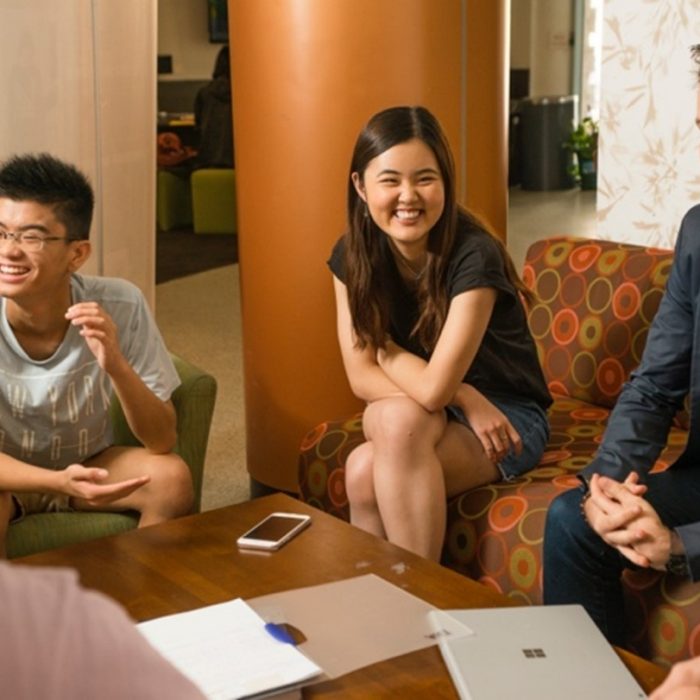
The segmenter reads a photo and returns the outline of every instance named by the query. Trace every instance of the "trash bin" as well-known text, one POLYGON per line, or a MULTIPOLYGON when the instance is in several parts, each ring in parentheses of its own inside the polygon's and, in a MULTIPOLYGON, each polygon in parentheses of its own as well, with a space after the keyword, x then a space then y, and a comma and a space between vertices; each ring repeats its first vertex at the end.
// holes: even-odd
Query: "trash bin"
POLYGON ((573 160, 572 153, 563 146, 572 129, 577 115, 578 100, 577 96, 554 96, 548 97, 527 98, 521 101, 519 108, 520 115, 519 150, 520 182, 523 190, 556 190, 569 189, 575 187, 575 181, 569 170, 573 160))

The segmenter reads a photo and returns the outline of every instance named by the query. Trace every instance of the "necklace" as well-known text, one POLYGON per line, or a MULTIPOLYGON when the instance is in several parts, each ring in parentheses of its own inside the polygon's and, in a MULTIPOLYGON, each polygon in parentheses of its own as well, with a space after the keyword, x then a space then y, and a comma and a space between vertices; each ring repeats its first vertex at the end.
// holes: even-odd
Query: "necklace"
POLYGON ((428 263, 427 259, 420 270, 415 270, 407 260, 399 253, 395 251, 395 259, 402 265, 404 269, 410 276, 413 281, 417 281, 421 279, 425 273, 428 267, 428 263))

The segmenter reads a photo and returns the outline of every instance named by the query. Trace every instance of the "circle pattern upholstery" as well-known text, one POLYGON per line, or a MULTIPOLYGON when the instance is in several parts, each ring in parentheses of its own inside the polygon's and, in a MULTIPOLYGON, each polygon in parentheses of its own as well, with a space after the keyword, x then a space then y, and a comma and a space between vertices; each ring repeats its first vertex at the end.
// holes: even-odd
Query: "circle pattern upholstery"
POLYGON ((529 312, 529 320, 547 379, 554 380, 549 389, 599 406, 612 407, 629 373, 639 363, 649 321, 656 313, 670 269, 670 252, 618 243, 585 241, 573 239, 550 239, 533 244, 527 254, 524 278, 537 294, 538 302, 529 312))

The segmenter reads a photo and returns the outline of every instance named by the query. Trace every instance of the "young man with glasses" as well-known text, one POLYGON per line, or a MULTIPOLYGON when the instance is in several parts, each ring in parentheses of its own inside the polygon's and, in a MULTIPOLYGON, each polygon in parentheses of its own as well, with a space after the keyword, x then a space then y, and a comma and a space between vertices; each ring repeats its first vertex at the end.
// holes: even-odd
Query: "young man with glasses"
POLYGON ((144 299, 137 288, 124 280, 83 276, 78 271, 90 255, 89 233, 94 202, 92 189, 84 174, 48 154, 16 156, 0 164, 0 556, 4 556, 7 525, 28 513, 55 510, 136 510, 141 514, 139 526, 154 524, 190 512, 193 496, 190 473, 185 463, 172 452, 176 439, 176 417, 170 397, 180 381, 144 299), (108 410, 113 392, 118 397, 130 428, 144 447, 114 447, 108 410))
MULTIPOLYGON (((651 568, 700 581, 700 358, 700 206, 695 206, 685 215, 677 239, 673 263, 663 299, 649 331, 643 358, 624 388, 611 415, 603 441, 592 463, 581 472, 582 487, 561 494, 549 508, 544 539, 544 599, 547 604, 581 603, 611 643, 626 646, 626 629, 621 578, 624 567, 651 568), (687 447, 678 461, 662 473, 648 474, 667 440, 671 424, 687 395, 690 400, 691 425, 687 447)), ((700 128, 700 44, 690 50, 698 72, 698 103, 696 122, 700 128)))

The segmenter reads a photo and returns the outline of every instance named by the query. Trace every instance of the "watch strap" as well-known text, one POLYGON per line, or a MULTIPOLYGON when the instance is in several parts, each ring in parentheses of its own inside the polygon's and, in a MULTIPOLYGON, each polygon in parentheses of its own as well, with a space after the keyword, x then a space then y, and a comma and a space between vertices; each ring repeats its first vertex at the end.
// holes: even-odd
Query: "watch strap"
POLYGON ((686 554, 671 554, 665 566, 666 571, 676 576, 689 577, 690 573, 686 554))

